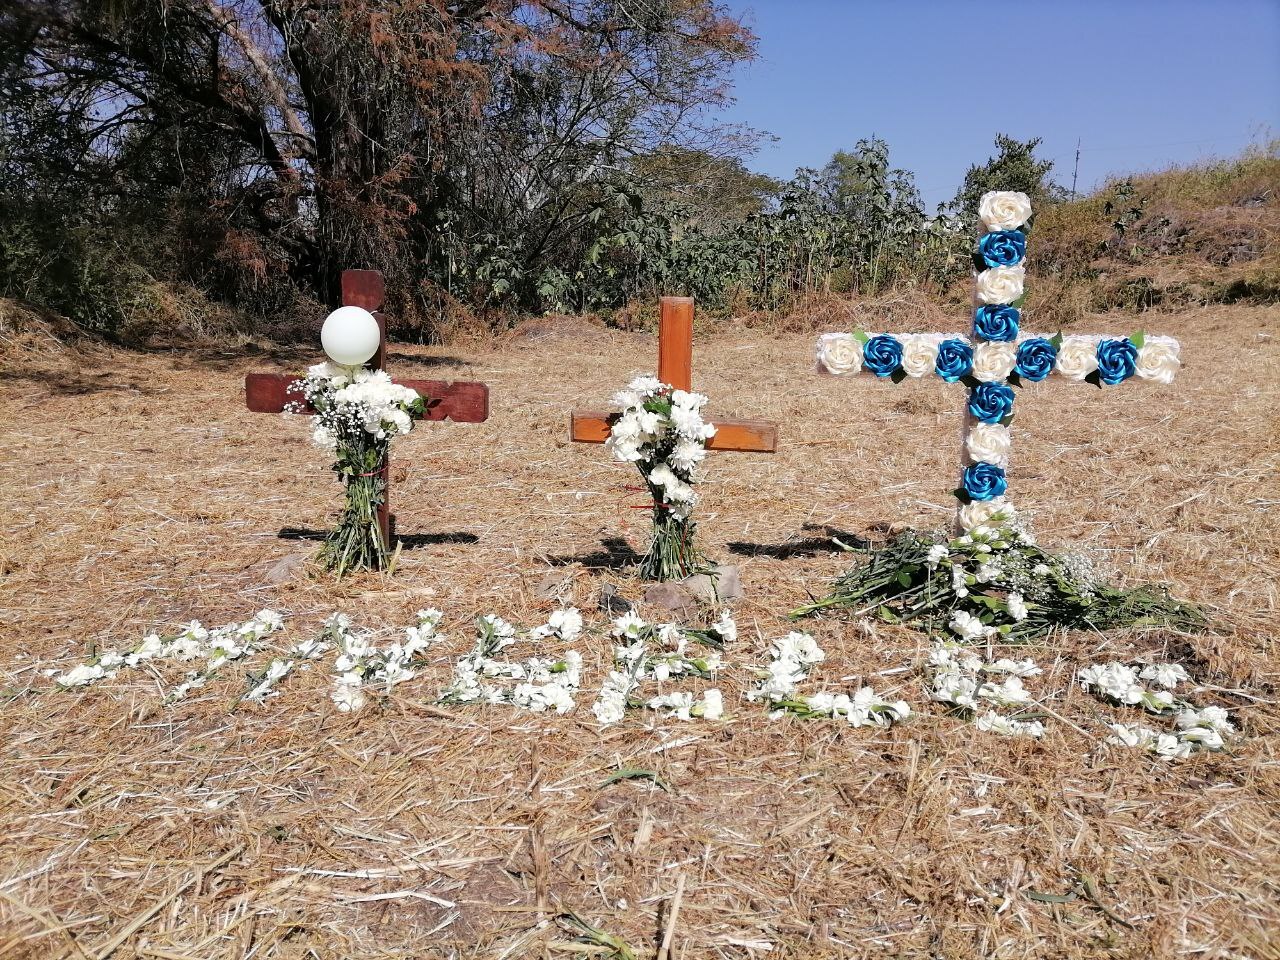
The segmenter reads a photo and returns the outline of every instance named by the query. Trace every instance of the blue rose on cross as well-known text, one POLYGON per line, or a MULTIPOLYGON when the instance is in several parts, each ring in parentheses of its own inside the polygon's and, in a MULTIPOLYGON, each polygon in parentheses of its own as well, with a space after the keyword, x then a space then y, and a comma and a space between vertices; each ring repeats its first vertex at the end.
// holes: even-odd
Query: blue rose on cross
POLYGON ((1021 230, 1007 230, 987 233, 980 238, 978 245, 978 254, 986 267, 1013 266, 1021 262, 1025 256, 1026 246, 1026 236, 1021 230))

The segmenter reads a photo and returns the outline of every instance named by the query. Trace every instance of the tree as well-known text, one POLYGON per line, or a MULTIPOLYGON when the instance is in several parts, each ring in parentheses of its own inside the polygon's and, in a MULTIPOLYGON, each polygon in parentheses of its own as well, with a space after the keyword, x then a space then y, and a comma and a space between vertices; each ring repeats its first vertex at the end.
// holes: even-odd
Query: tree
POLYGON ((705 230, 714 230, 743 222, 749 216, 763 212, 776 197, 782 186, 781 182, 771 177, 748 170, 741 157, 735 155, 719 156, 708 151, 665 144, 655 151, 635 157, 631 165, 642 196, 653 204, 683 208, 687 220, 705 230))
POLYGON ((1036 159, 1034 151, 1042 142, 1042 138, 1033 138, 1024 142, 999 133, 995 139, 997 154, 984 164, 971 166, 966 173, 961 186, 947 208, 954 215, 970 220, 976 217, 981 196, 986 192, 1000 190, 1019 191, 1027 194, 1035 205, 1046 202, 1058 202, 1065 199, 1065 191, 1050 179, 1053 161, 1036 159))
POLYGON ((624 0, 45 0, 12 0, 0 17, 4 130, 21 126, 14 103, 45 128, 73 131, 52 153, 24 148, 19 137, 7 137, 5 159, 17 182, 60 181, 89 201, 100 221, 132 205, 139 215, 172 204, 168 225, 203 267, 220 264, 264 284, 279 276, 315 296, 331 297, 340 269, 354 265, 382 268, 395 288, 410 293, 427 280, 469 300, 508 295, 528 304, 535 299, 536 278, 547 265, 583 256, 596 240, 592 217, 604 190, 627 180, 630 160, 668 143, 709 150, 728 143, 728 133, 702 119, 728 99, 726 79, 733 65, 754 55, 754 37, 715 0, 655 4, 624 0))

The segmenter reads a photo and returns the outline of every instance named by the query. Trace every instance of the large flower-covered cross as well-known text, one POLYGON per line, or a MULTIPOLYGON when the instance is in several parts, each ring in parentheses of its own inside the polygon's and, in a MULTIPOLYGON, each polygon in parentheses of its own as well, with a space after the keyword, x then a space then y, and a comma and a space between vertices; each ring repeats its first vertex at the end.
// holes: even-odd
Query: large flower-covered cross
POLYGON ((949 382, 962 382, 968 387, 963 462, 958 489, 957 527, 961 532, 973 529, 1009 507, 1005 498, 1016 387, 1039 382, 1055 373, 1068 379, 1112 386, 1134 377, 1169 384, 1180 366, 1178 341, 1170 337, 1135 334, 1125 337, 1056 334, 1052 338, 1022 331, 1026 246, 1032 218, 1031 204, 1024 193, 1003 191, 984 194, 978 211, 984 230, 974 250, 974 308, 971 338, 958 334, 827 333, 819 338, 817 354, 818 371, 835 375, 868 374, 897 381, 934 374, 949 382))

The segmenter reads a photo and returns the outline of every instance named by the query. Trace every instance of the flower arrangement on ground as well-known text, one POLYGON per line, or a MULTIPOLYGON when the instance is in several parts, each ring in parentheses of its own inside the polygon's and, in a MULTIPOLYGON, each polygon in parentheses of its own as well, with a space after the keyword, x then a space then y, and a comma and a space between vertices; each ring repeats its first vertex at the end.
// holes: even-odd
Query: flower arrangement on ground
POLYGON ((687 690, 664 691, 644 699, 638 692, 644 682, 661 684, 699 679, 712 680, 724 665, 719 653, 695 651, 689 645, 693 642, 719 650, 737 638, 737 625, 725 610, 717 622, 706 628, 680 627, 673 623, 650 624, 631 612, 614 620, 611 635, 618 641, 614 653, 615 668, 604 681, 592 710, 601 726, 620 722, 629 707, 643 707, 683 720, 701 719, 720 720, 724 713, 722 692, 717 688, 706 689, 700 697, 687 690))
POLYGON ((352 570, 383 570, 389 565, 389 549, 378 521, 378 512, 387 497, 382 473, 393 437, 409 433, 425 408, 425 402, 414 390, 394 383, 385 371, 341 366, 327 362, 310 367, 306 377, 294 384, 315 414, 312 432, 313 444, 335 455, 332 469, 345 484, 345 500, 337 526, 326 538, 319 556, 320 563, 340 578, 352 570))
POLYGON ((547 640, 556 640, 567 644, 576 642, 582 635, 583 619, 576 607, 555 610, 544 624, 521 636, 514 625, 496 615, 484 615, 476 619, 477 639, 472 651, 455 663, 452 684, 441 692, 440 702, 452 704, 476 703, 513 705, 530 711, 563 714, 574 709, 581 680, 582 656, 578 650, 570 649, 558 655, 531 656, 519 662, 498 654, 521 641, 537 644, 547 640))
POLYGON ((949 539, 908 531, 881 547, 864 550, 868 560, 836 581, 828 597, 791 612, 793 617, 809 616, 828 609, 848 609, 893 623, 905 623, 970 642, 997 639, 1014 642, 1032 640, 1063 628, 1111 629, 1143 623, 1163 624, 1186 630, 1204 629, 1207 620, 1197 607, 1171 598, 1163 588, 1145 586, 1124 590, 1108 585, 1085 558, 1052 554, 1040 548, 1009 505, 972 504, 965 512, 972 521, 967 533, 949 539))
POLYGON ((606 446, 618 461, 636 464, 652 498, 653 534, 650 547, 638 569, 642 578, 659 581, 683 579, 706 567, 694 543, 695 525, 691 515, 697 499, 694 487, 697 467, 706 456, 706 442, 716 433, 714 426, 705 422, 701 413, 708 397, 669 386, 649 376, 635 379, 613 398, 621 413, 614 419, 606 446))
POLYGON ((1081 668, 1076 676, 1083 689, 1091 692, 1100 700, 1121 707, 1139 707, 1149 714, 1174 718, 1174 730, 1163 732, 1139 723, 1117 723, 1109 725, 1113 734, 1106 741, 1114 745, 1140 749, 1167 760, 1184 758, 1194 753, 1218 751, 1225 747, 1225 739, 1238 731, 1225 707, 1211 705, 1200 709, 1172 692, 1181 684, 1191 679, 1181 664, 1157 663, 1135 666, 1113 661, 1081 668), (1153 684, 1157 689, 1151 689, 1143 681, 1153 684))
POLYGON ((825 653, 810 634, 799 632, 792 632, 773 643, 770 649, 772 659, 768 667, 757 671, 759 681, 756 687, 746 693, 746 700, 765 703, 771 708, 773 717, 788 714, 804 718, 823 717, 843 717, 851 727, 872 726, 888 728, 910 716, 910 706, 903 700, 892 701, 880 696, 870 687, 861 687, 852 694, 820 692, 806 695, 798 692, 799 683, 807 678, 812 666, 825 660, 825 653))

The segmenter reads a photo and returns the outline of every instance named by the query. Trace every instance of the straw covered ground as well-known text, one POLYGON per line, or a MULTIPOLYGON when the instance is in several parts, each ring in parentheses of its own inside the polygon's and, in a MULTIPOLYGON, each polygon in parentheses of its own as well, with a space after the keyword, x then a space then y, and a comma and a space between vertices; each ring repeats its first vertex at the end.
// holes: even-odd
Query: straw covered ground
POLYGON ((917 715, 887 733, 828 721, 771 720, 740 697, 770 640, 791 629, 785 615, 848 565, 829 537, 882 537, 899 525, 942 526, 956 469, 962 387, 814 377, 810 335, 700 330, 694 380, 722 413, 780 422, 778 455, 712 455, 700 521, 707 552, 741 565, 748 596, 735 607, 742 633, 720 682, 733 717, 719 724, 636 717, 600 732, 588 708, 612 655, 596 602, 605 583, 636 599, 616 538, 642 546, 646 517, 623 487, 636 479, 598 448, 566 442, 568 410, 594 405, 655 360, 653 335, 547 321, 496 344, 473 348, 395 348, 390 363, 401 376, 485 379, 492 387, 492 418, 483 425, 426 425, 397 443, 396 510, 407 545, 395 576, 331 582, 306 565, 338 503, 338 487, 300 421, 245 412, 241 377, 252 369, 300 370, 311 354, 196 351, 146 354, 62 344, 33 332, 5 334, 0 397, 0 755, 0 957, 526 958, 610 955, 556 917, 571 912, 646 957, 722 958, 929 957, 1280 957, 1280 650, 1280 309, 1244 306, 1091 318, 1091 330, 1168 332, 1184 340, 1185 369, 1172 388, 1137 382, 1109 390, 1047 382, 1021 398, 1011 486, 1045 543, 1092 555, 1122 582, 1159 581, 1212 611, 1211 633, 1073 634, 1025 651, 1047 669, 1029 684, 1057 714, 1039 743, 984 734, 926 702, 920 685, 928 638, 906 629, 830 616, 809 625, 829 655, 812 684, 840 690, 866 683, 911 701, 917 715), (323 666, 289 677, 277 699, 228 712, 244 673, 234 669, 177 706, 161 705, 161 675, 135 669, 80 693, 56 691, 41 669, 73 665, 95 646, 130 645, 156 624, 244 619, 263 606, 286 612, 286 639, 306 637, 335 609, 391 638, 424 606, 442 607, 448 636, 426 674, 356 716, 334 710, 323 666), (585 678, 577 712, 563 717, 433 704, 476 614, 492 612, 530 627, 544 620, 557 590, 588 613, 585 678), (1244 733, 1226 752, 1169 763, 1103 744, 1107 722, 1143 718, 1096 701, 1071 682, 1079 664, 1142 656, 1175 658, 1200 684, 1199 701, 1228 705, 1244 733), (646 768, 662 779, 605 780, 622 767, 646 768))

